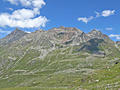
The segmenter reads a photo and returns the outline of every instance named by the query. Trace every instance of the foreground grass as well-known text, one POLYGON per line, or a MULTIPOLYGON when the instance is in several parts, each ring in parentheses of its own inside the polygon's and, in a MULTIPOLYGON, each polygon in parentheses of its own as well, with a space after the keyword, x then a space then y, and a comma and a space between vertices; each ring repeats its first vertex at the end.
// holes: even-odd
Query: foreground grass
POLYGON ((22 88, 2 88, 4 89, 1 88, 0 90, 75 90, 72 88, 51 88, 53 87, 49 88, 32 88, 24 87, 22 88))
POLYGON ((83 87, 82 88, 89 90, 119 90, 120 88, 120 63, 118 64, 116 64, 112 67, 108 67, 104 69, 97 71, 93 74, 88 76, 89 77, 86 77, 84 81, 85 81, 82 85, 83 87))

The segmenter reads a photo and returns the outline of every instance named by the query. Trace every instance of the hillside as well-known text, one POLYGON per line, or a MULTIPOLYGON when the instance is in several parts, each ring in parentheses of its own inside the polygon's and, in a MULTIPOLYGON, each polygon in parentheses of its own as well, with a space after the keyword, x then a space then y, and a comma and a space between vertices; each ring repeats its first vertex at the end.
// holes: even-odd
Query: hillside
POLYGON ((3 88, 3 90, 84 90, 85 89, 90 90, 100 90, 105 88, 108 89, 114 89, 118 90, 118 88, 120 88, 119 80, 120 74, 119 70, 120 54, 120 49, 118 44, 110 39, 109 37, 101 32, 96 30, 92 30, 92 31, 88 33, 84 33, 84 32, 76 28, 70 27, 64 27, 62 26, 57 28, 53 28, 47 31, 42 30, 38 30, 29 34, 24 32, 20 30, 16 30, 4 38, 0 40, 0 88, 3 88))

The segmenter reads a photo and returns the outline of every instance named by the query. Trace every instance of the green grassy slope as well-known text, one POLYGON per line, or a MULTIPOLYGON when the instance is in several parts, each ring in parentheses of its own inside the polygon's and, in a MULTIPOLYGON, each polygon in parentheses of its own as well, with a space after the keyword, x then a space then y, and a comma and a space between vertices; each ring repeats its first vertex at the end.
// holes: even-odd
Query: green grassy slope
POLYGON ((25 87, 21 88, 8 88, 0 89, 1 90, 74 90, 74 88, 32 88, 28 87, 25 87))
MULTIPOLYGON (((5 70, 0 76, 0 84, 0 88, 7 88, 2 90, 6 90, 54 90, 74 90, 80 88, 84 89, 93 90, 97 88, 101 90, 103 88, 107 88, 105 87, 109 84, 111 85, 118 82, 116 89, 117 88, 118 90, 119 86, 119 81, 118 83, 119 73, 119 63, 118 65, 114 64, 119 61, 120 57, 119 55, 120 53, 118 49, 112 44, 104 43, 102 43, 98 46, 97 44, 95 48, 99 49, 105 52, 107 56, 103 57, 95 56, 88 51, 80 51, 78 50, 82 47, 80 46, 68 46, 56 49, 51 52, 47 53, 49 54, 43 58, 40 58, 41 51, 34 49, 28 49, 21 58, 18 57, 16 61, 18 63, 14 62, 10 69, 5 69, 5 70), (28 87, 37 87, 35 88, 26 88, 28 87), (100 88, 96 87, 99 86, 100 88), (118 76, 118 77, 116 77, 114 76, 118 76), (15 89, 12 88, 16 87, 15 88, 15 89), (19 87, 24 87, 22 88, 19 87)), ((6 49, 0 48, 1 52, 0 53, 2 56, 6 51, 6 55, 9 55, 9 53, 6 49)), ((89 43, 86 45, 88 48, 89 43)), ((94 48, 91 49, 94 51, 94 48)))
MULTIPOLYGON (((85 86, 82 82, 89 74, 93 74, 95 70, 96 71, 108 67, 114 63, 114 59, 112 60, 111 58, 107 57, 103 58, 97 57, 92 56, 87 53, 80 52, 76 53, 73 52, 72 55, 70 52, 72 48, 61 48, 63 49, 59 49, 55 50, 47 55, 44 59, 34 58, 37 57, 37 51, 36 55, 33 49, 31 53, 31 51, 24 56, 16 66, 8 70, 2 75, 2 79, 0 79, 0 84, 1 88, 12 87, 32 87, 42 87, 55 88, 53 87, 61 88, 59 87, 66 88, 76 88, 80 86, 84 88, 88 88, 86 86, 88 83, 85 86), (34 55, 33 53, 34 52, 34 55)), ((113 58, 115 58, 114 56, 113 58)), ((88 79, 89 81, 89 78, 88 79)))
POLYGON ((83 84, 83 86, 82 88, 88 89, 89 90, 89 89, 94 90, 105 90, 103 89, 110 90, 116 90, 120 89, 120 63, 119 64, 115 64, 113 67, 107 67, 103 69, 97 71, 93 74, 92 74, 85 78, 85 82, 81 84, 83 84))

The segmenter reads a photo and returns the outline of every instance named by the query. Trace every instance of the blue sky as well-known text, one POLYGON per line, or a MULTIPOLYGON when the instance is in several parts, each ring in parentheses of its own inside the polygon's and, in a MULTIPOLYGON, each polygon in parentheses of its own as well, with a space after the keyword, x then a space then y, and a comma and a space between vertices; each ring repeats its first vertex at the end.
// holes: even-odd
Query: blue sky
POLYGON ((114 40, 120 40, 120 25, 119 27, 120 21, 120 0, 31 0, 0 0, 1 5, 0 6, 0 38, 4 37, 5 36, 12 31, 17 27, 18 27, 22 30, 32 32, 30 31, 34 31, 37 29, 41 29, 39 28, 46 30, 50 29, 54 27, 64 26, 67 27, 74 27, 78 28, 83 31, 87 33, 93 29, 97 29, 108 35, 114 40))

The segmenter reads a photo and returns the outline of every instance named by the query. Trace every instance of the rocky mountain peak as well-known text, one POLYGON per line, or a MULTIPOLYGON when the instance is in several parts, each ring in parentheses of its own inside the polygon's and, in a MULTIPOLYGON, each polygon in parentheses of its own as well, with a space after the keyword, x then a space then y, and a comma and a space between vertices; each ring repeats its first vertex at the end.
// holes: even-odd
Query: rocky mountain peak
POLYGON ((27 34, 27 33, 17 28, 7 36, 14 35, 18 35, 23 34, 27 34))
POLYGON ((34 32, 32 33, 37 33, 44 32, 44 30, 40 29, 38 30, 37 30, 34 32))
POLYGON ((104 38, 102 33, 99 31, 95 29, 92 30, 92 31, 87 34, 90 38, 104 38))
POLYGON ((65 29, 65 27, 63 26, 61 26, 57 28, 61 29, 65 29))
POLYGON ((81 31, 81 30, 74 27, 67 27, 61 26, 59 27, 50 29, 50 30, 58 32, 62 32, 60 31, 65 32, 77 32, 82 33, 84 31, 81 31))
POLYGON ((27 33, 23 31, 18 29, 17 27, 14 31, 9 34, 4 38, 0 40, 0 45, 5 45, 20 39, 22 37, 27 34, 27 33))
POLYGON ((90 34, 99 35, 103 34, 101 32, 95 29, 94 29, 90 32, 88 33, 90 34))

